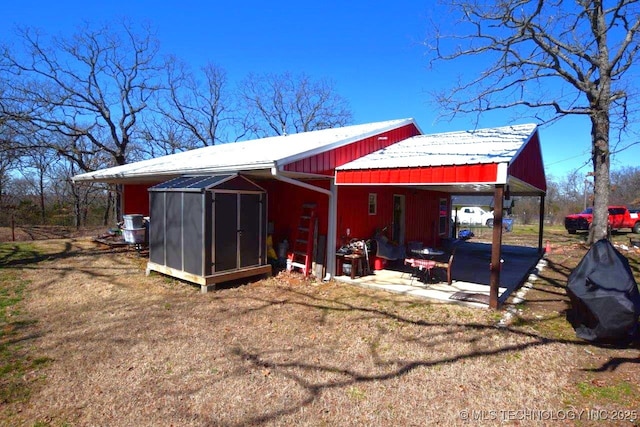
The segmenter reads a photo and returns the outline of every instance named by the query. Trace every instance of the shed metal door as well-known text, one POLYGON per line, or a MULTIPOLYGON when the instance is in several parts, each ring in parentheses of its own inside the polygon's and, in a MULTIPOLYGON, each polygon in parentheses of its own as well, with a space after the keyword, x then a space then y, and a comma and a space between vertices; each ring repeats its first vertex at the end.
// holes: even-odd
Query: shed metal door
POLYGON ((240 267, 259 265, 260 259, 260 246, 262 242, 261 235, 261 195, 257 194, 241 194, 240 197, 239 239, 240 243, 240 267))
POLYGON ((213 239, 214 254, 213 252, 214 271, 217 272, 252 266, 260 265, 261 253, 261 247, 264 243, 262 236, 262 195, 256 194, 215 193, 215 199, 213 213, 214 218, 213 239))
POLYGON ((237 194, 225 193, 216 193, 215 197, 213 213, 214 218, 213 239, 214 255, 213 253, 214 271, 218 272, 236 269, 238 268, 238 209, 237 194))

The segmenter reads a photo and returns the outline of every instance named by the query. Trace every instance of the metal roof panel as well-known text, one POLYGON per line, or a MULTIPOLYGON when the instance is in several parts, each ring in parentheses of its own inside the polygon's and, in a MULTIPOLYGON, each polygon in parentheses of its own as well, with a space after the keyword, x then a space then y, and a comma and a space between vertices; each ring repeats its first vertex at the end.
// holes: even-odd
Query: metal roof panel
POLYGON ((336 170, 348 170, 379 169, 401 167, 420 167, 475 164, 492 163, 509 163, 519 151, 536 129, 536 124, 518 125, 458 132, 453 132, 415 136, 402 141, 341 166, 336 170))
POLYGON ((306 132, 210 146, 179 153, 100 170, 75 176, 73 181, 122 181, 134 178, 143 178, 151 176, 197 174, 210 174, 239 171, 246 171, 272 168, 281 163, 286 163, 298 158, 308 156, 347 144, 359 139, 364 135, 371 135, 393 129, 411 123, 415 123, 413 119, 400 119, 306 132))

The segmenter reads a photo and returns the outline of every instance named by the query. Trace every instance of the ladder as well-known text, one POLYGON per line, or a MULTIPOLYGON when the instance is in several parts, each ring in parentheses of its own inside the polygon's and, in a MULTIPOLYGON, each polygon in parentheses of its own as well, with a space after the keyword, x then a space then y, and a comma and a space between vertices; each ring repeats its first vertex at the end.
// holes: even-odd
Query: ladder
POLYGON ((316 210, 316 203, 305 203, 302 207, 302 212, 297 230, 297 236, 293 242, 292 249, 288 256, 287 270, 291 271, 295 268, 299 268, 306 278, 310 273, 311 269, 314 241, 314 234, 317 221, 316 210))

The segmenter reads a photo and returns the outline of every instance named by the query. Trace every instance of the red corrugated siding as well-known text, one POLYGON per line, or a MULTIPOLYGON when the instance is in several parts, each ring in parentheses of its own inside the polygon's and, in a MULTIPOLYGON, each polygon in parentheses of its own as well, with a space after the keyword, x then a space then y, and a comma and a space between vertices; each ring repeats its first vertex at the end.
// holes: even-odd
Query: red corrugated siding
MULTIPOLYGON (((391 225, 393 216, 393 194, 405 194, 405 241, 421 241, 426 244, 436 246, 440 244, 438 233, 438 210, 440 197, 449 199, 447 194, 428 191, 396 188, 387 186, 358 186, 356 187, 341 187, 338 192, 337 241, 339 245, 348 227, 351 232, 350 238, 370 239, 376 230, 391 225), (368 193, 377 193, 378 206, 377 215, 368 215, 368 193)), ((256 180, 256 183, 268 191, 268 220, 274 224, 273 240, 276 247, 284 239, 292 240, 295 236, 295 231, 299 221, 302 204, 312 202, 317 203, 319 234, 326 235, 328 228, 328 204, 329 200, 327 195, 284 183, 276 180, 256 180)), ((149 215, 148 185, 124 185, 124 214, 138 214, 149 215)), ((308 181, 308 183, 327 189, 328 183, 320 181, 308 181)))
POLYGON ((377 229, 388 227, 387 235, 391 238, 391 226, 393 219, 393 194, 405 195, 405 241, 419 241, 432 246, 439 246, 441 236, 438 235, 439 209, 439 198, 446 198, 449 204, 449 195, 437 192, 389 187, 385 186, 359 186, 357 187, 341 187, 338 191, 338 216, 337 220, 338 244, 346 237, 346 229, 350 229, 350 238, 370 239, 377 229), (368 193, 377 193, 377 214, 373 215, 368 215, 368 193))
POLYGON ((336 184, 435 184, 496 182, 497 174, 497 164, 475 164, 473 165, 458 165, 427 167, 354 170, 337 171, 336 178, 336 184))
MULTIPOLYGON (((273 240, 275 245, 279 244, 282 240, 287 239, 290 243, 295 236, 295 232, 299 223, 303 203, 317 203, 318 227, 318 231, 319 235, 326 235, 328 228, 328 205, 329 197, 324 194, 275 180, 256 180, 255 182, 266 190, 268 194, 268 221, 273 223, 274 227, 273 240)), ((307 181, 307 183, 323 188, 329 189, 329 183, 317 181, 307 181)))
MULTIPOLYGON (((298 226, 303 203, 317 203, 319 234, 326 235, 328 227, 328 196, 324 194, 305 189, 275 180, 253 180, 268 192, 268 221, 274 223, 274 243, 277 244, 286 238, 290 241, 295 237, 295 231, 298 226)), ((148 188, 153 185, 140 185, 126 184, 124 188, 124 214, 138 214, 149 215, 149 203, 148 188)), ((307 182, 329 190, 329 183, 315 180, 307 182)))
MULTIPOLYGON (((372 237, 376 229, 381 229, 386 226, 391 226, 393 215, 393 194, 405 194, 405 241, 421 241, 428 245, 437 246, 441 243, 438 235, 439 207, 439 198, 449 199, 448 194, 421 190, 404 189, 381 186, 359 186, 357 187, 341 187, 338 192, 337 240, 338 246, 346 236, 346 229, 350 228, 351 233, 349 238, 357 238, 368 239, 372 237), (378 209, 376 215, 368 215, 368 193, 377 193, 378 209)), ((275 180, 255 181, 268 191, 268 221, 273 222, 274 228, 273 238, 275 247, 284 239, 292 240, 295 236, 295 231, 298 224, 303 203, 315 202, 318 207, 319 234, 326 235, 328 228, 328 196, 326 195, 275 180)), ((316 181, 308 181, 308 183, 328 189, 328 184, 316 181)))
POLYGON ((284 166, 284 170, 294 172, 321 174, 332 176, 335 168, 365 155, 386 147, 392 144, 416 135, 421 134, 413 123, 408 125, 364 139, 360 140, 344 146, 309 157, 289 164, 284 166))
POLYGON ((123 187, 123 214, 141 214, 145 216, 149 216, 149 201, 148 188, 153 185, 129 184, 125 184, 123 187))
POLYGON ((509 167, 509 175, 513 176, 541 190, 546 191, 547 187, 539 139, 537 131, 518 156, 509 167))

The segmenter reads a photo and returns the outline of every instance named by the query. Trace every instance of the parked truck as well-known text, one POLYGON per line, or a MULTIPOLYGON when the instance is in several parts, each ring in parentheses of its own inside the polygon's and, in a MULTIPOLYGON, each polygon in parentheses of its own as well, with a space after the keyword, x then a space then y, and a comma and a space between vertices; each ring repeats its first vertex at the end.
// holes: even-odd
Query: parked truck
MULTIPOLYGON (((630 211, 626 206, 608 206, 609 214, 608 220, 609 224, 609 228, 613 231, 624 229, 629 229, 635 233, 640 233, 640 217, 637 210, 630 211)), ((593 219, 593 208, 590 207, 578 214, 569 215, 565 217, 565 227, 569 234, 574 234, 578 231, 588 231, 593 219)))
POLYGON ((494 219, 493 216, 493 212, 487 211, 479 207, 460 207, 462 208, 452 210, 452 218, 455 222, 457 217, 457 222, 461 224, 482 224, 492 228, 494 219))

